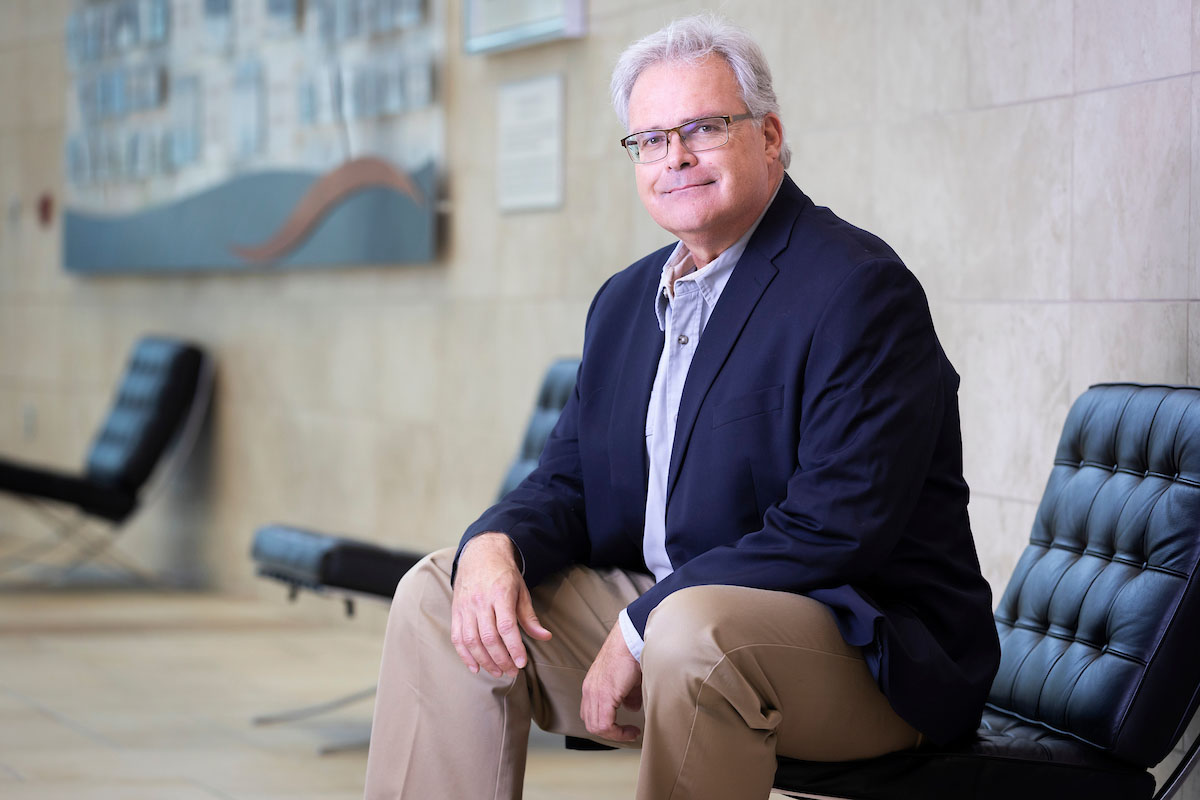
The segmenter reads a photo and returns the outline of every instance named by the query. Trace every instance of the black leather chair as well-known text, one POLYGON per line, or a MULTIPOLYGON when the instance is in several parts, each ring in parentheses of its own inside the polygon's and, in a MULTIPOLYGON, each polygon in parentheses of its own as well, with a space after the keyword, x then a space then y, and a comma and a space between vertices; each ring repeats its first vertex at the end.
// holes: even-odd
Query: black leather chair
POLYGON ((49 515, 57 526, 54 538, 22 546, 0 558, 0 570, 9 571, 34 564, 59 546, 76 545, 79 557, 68 569, 76 567, 109 546, 113 535, 145 500, 145 489, 168 453, 176 455, 179 464, 195 442, 208 405, 212 381, 212 365, 203 351, 192 343, 164 337, 146 337, 136 341, 111 408, 87 454, 82 473, 71 473, 0 458, 0 491, 27 501, 49 515), (109 530, 99 536, 83 536, 83 525, 91 519, 108 523, 109 530), (65 507, 75 512, 74 518, 58 519, 52 509, 65 507))
POLYGON ((978 734, 968 741, 864 761, 829 764, 780 759, 775 786, 792 796, 820 795, 861 800, 923 798, 1140 800, 1171 797, 1197 759, 1195 742, 1157 794, 1149 768, 1166 759, 1181 738, 1200 700, 1200 441, 1200 389, 1108 383, 1092 387, 1076 401, 1066 421, 1028 545, 1018 563, 995 614, 1003 655, 978 734))

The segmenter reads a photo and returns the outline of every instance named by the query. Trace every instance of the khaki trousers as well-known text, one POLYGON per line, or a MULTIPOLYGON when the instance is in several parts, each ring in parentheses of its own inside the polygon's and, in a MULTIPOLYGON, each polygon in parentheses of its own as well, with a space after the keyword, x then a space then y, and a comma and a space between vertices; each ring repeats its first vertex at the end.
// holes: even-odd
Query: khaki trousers
MULTIPOLYGON (((643 712, 620 711, 617 721, 641 727, 644 736, 632 745, 642 749, 637 796, 638 800, 765 800, 770 793, 777 754, 822 762, 869 757, 916 746, 920 735, 892 711, 856 648, 845 645, 826 606, 803 596, 741 587, 709 586, 688 588, 670 595, 649 617, 643 656, 643 712)), ((582 680, 622 609, 653 584, 652 577, 623 571, 571 568, 531 592, 538 618, 554 635, 548 643, 525 638, 531 663, 514 678, 469 673, 450 643, 451 569, 454 549, 431 554, 408 572, 398 586, 387 626, 367 767, 366 798, 420 800, 520 800, 530 720, 548 732, 590 738, 579 716, 582 680)))

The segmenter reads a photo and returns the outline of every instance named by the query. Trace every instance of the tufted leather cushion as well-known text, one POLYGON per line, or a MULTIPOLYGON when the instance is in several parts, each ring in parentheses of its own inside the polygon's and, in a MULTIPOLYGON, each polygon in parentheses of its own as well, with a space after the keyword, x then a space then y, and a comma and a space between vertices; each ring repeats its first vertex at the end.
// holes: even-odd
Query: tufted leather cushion
POLYGON ((1030 539, 995 613, 1002 646, 1001 665, 989 697, 989 706, 1037 723, 1136 764, 1151 767, 1166 756, 1194 711, 1200 674, 1200 649, 1195 646, 1195 624, 1200 605, 1196 571, 1200 550, 1200 389, 1114 384, 1094 386, 1075 403, 1068 416, 1030 539))
POLYGON ((574 390, 580 360, 576 358, 565 358, 556 361, 548 368, 539 391, 535 407, 528 424, 516 458, 510 467, 500 487, 498 497, 502 497, 518 485, 536 466, 548 437, 555 425, 563 408, 574 390))
POLYGON ((163 338, 146 337, 137 342, 117 392, 114 404, 87 456, 85 471, 88 479, 97 484, 134 492, 144 483, 186 417, 195 394, 203 365, 203 355, 199 349, 185 342, 163 338))

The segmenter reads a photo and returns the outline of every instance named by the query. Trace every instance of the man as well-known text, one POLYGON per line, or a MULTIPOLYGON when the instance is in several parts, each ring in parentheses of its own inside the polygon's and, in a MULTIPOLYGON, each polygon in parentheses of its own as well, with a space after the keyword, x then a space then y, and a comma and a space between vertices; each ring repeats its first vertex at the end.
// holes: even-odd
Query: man
POLYGON ((868 757, 965 735, 975 727, 998 660, 998 642, 968 523, 954 372, 939 346, 922 289, 887 244, 814 205, 784 173, 789 158, 766 60, 745 33, 711 17, 684 18, 628 48, 615 68, 613 94, 641 199, 654 220, 680 240, 609 278, 590 308, 577 384, 533 474, 469 528, 457 553, 436 553, 408 574, 398 588, 386 638, 367 775, 367 797, 519 798, 530 717, 547 730, 642 748, 638 798, 766 798, 779 754, 818 761, 868 757))

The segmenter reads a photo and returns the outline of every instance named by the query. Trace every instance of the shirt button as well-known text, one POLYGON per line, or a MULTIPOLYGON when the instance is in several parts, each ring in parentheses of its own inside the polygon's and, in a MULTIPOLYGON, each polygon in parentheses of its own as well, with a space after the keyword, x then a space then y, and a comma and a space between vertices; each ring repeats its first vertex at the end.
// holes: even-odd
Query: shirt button
POLYGON ((680 345, 686 345, 690 339, 686 335, 681 334, 677 340, 680 345))

